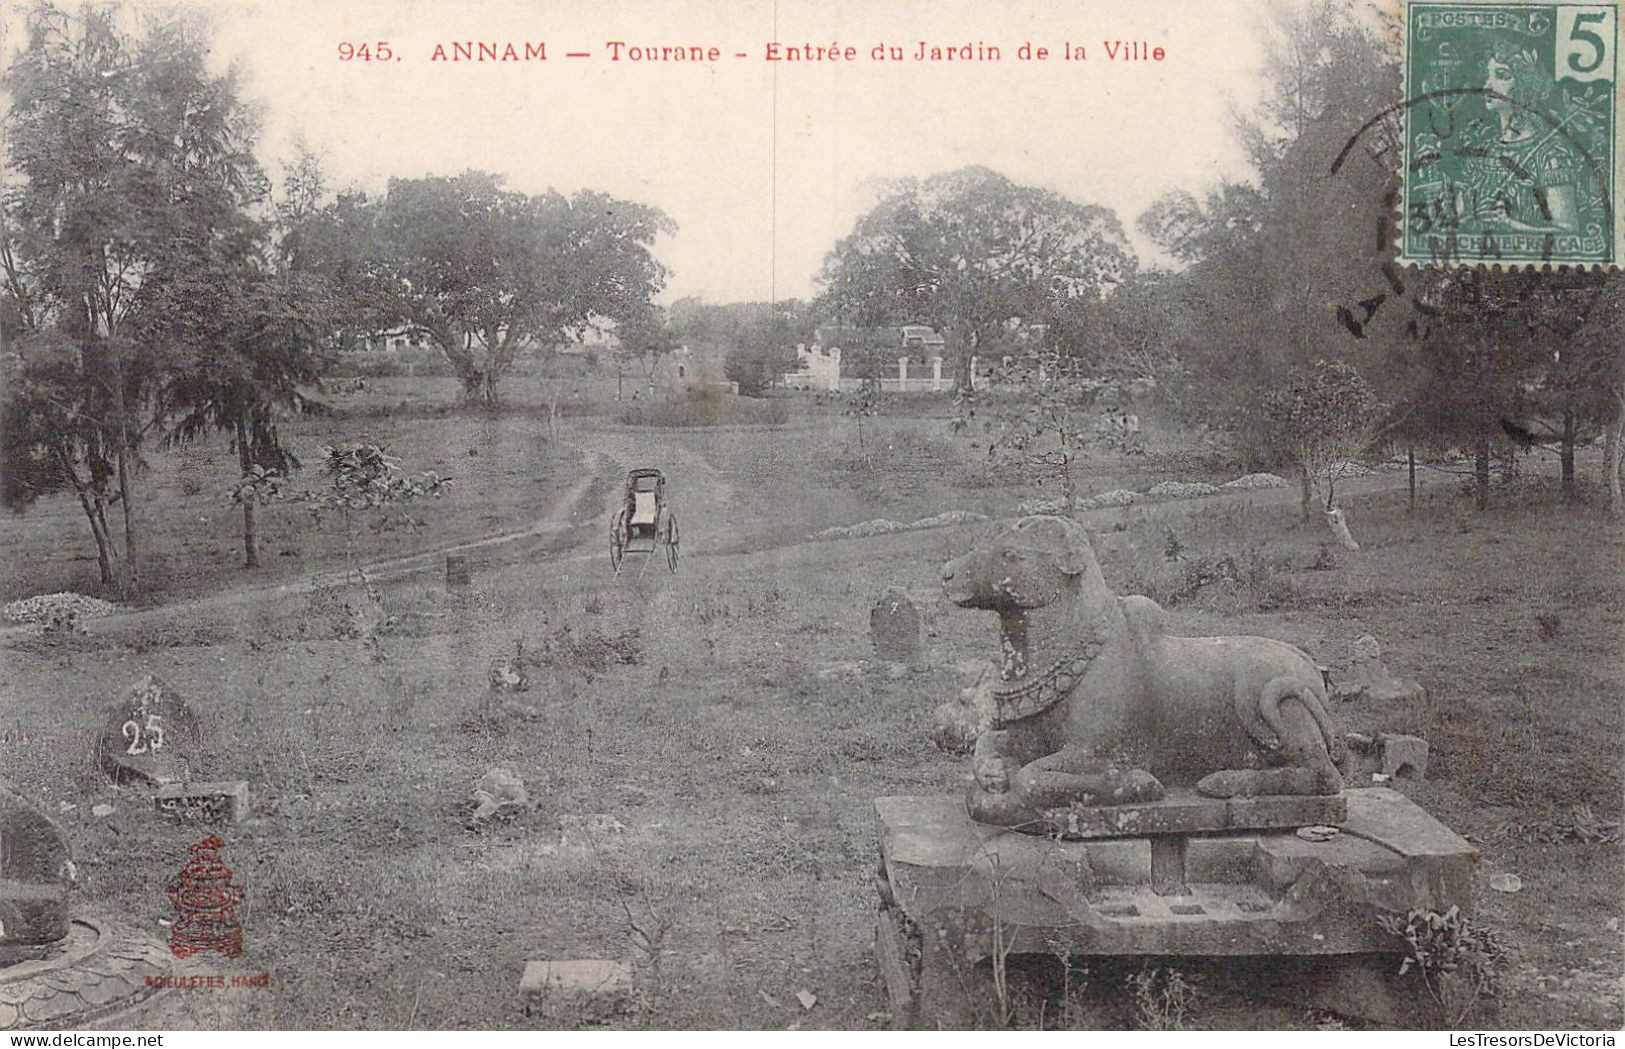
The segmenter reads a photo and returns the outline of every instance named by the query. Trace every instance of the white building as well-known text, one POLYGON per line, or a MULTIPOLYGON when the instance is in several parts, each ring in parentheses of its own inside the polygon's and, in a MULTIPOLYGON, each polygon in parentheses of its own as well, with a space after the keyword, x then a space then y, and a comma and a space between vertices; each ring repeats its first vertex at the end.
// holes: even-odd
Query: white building
MULTIPOLYGON (((943 392, 953 389, 952 377, 943 375, 944 338, 928 327, 923 325, 906 325, 896 329, 885 329, 895 335, 899 352, 895 377, 883 376, 879 379, 882 389, 888 392, 943 392)), ((858 388, 863 380, 857 376, 842 376, 842 350, 836 343, 844 333, 853 334, 852 330, 832 326, 818 331, 813 344, 797 344, 798 371, 783 374, 781 382, 785 388, 834 392, 852 391, 858 388)))
POLYGON ((805 344, 798 344, 797 349, 798 370, 783 375, 783 385, 787 388, 838 392, 841 388, 841 350, 837 347, 824 348, 816 343, 809 347, 805 344))

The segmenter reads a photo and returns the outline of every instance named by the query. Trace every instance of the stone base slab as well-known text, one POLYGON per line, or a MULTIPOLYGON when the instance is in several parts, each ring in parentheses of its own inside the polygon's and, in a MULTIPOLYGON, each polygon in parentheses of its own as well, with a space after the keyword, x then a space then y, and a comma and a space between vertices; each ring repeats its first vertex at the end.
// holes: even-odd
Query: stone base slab
POLYGON ((1404 914, 1411 909, 1471 909, 1471 877, 1477 850, 1402 795, 1385 787, 1345 790, 1346 815, 1339 832, 1326 841, 1305 840, 1290 830, 1229 830, 1182 835, 1164 834, 1071 841, 1042 837, 973 823, 960 800, 949 796, 878 798, 883 879, 904 916, 934 942, 953 941, 961 958, 972 962, 992 955, 995 941, 1014 953, 1207 956, 1328 955, 1395 951, 1400 946, 1376 923, 1378 914, 1404 914))

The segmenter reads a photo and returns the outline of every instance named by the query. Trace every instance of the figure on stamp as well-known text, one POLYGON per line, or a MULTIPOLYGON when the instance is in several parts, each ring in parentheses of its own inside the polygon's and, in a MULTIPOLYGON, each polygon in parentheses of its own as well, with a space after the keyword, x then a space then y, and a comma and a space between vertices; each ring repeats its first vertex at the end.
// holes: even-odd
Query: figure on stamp
POLYGON ((976 782, 969 799, 970 814, 979 822, 1041 830, 1053 829, 1055 811, 1071 806, 1112 806, 1160 800, 1169 787, 1193 787, 1208 798, 1338 794, 1345 784, 1336 764, 1347 754, 1326 710, 1326 683, 1312 659, 1291 645, 1261 637, 1179 637, 1168 634, 1163 609, 1143 596, 1118 597, 1107 588, 1083 526, 1062 517, 1029 516, 941 569, 944 592, 958 606, 994 611, 999 615, 1001 658, 997 679, 985 682, 955 707, 939 710, 938 741, 969 743, 976 782))
POLYGON ((1484 103, 1495 123, 1474 122, 1464 135, 1471 153, 1465 175, 1476 218, 1490 228, 1527 232, 1570 232, 1579 228, 1579 214, 1575 192, 1582 179, 1581 163, 1568 139, 1554 130, 1564 122, 1551 108, 1560 100, 1551 74, 1541 69, 1535 52, 1508 38, 1497 41, 1485 60, 1484 103), (1550 120, 1541 120, 1535 113, 1552 113, 1550 120))

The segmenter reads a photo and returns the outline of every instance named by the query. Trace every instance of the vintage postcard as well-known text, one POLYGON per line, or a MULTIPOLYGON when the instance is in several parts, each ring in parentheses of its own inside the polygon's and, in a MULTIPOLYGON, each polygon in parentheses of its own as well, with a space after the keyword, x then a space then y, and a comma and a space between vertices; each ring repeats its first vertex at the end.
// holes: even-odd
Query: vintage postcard
POLYGON ((1612 1045, 1624 1022, 1625 364, 1619 3, 1438 0, 695 0, 15 1, 0 16, 0 1030, 21 1039, 95 1030, 233 1044, 233 1032, 815 1030, 1224 1031, 1534 1033, 1523 1045, 1612 1045))

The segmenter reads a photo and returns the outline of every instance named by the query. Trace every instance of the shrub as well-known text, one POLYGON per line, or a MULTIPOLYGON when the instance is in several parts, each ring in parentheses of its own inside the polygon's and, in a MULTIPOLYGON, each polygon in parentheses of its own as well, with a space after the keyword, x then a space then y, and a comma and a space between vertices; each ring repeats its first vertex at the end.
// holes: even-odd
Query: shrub
POLYGON ((1163 1031, 1184 1029, 1187 1015, 1195 1005, 1198 991, 1195 983, 1176 968, 1162 968, 1150 967, 1130 975, 1126 981, 1130 997, 1134 1026, 1140 1030, 1163 1031))
POLYGON ((1460 1024, 1479 998, 1496 994, 1496 977, 1505 953, 1490 931, 1475 926, 1455 905, 1442 914, 1429 910, 1410 910, 1403 919, 1389 915, 1380 916, 1378 921, 1386 932, 1404 941, 1408 950, 1399 970, 1401 975, 1415 970, 1429 994, 1452 1025, 1460 1024))

